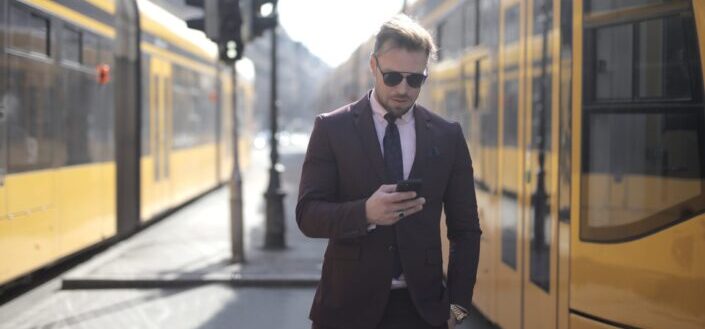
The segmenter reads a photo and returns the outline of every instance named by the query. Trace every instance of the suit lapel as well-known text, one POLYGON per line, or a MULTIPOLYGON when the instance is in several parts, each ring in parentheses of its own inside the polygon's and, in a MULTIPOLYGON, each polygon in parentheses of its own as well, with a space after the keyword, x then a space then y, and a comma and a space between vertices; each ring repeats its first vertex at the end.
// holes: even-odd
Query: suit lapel
POLYGON ((425 169, 430 152, 431 146, 430 117, 424 108, 418 105, 416 105, 414 112, 416 136, 416 147, 415 158, 409 176, 411 178, 423 178, 425 169))
POLYGON ((362 99, 353 105, 352 111, 354 116, 354 120, 358 135, 360 137, 364 151, 372 165, 379 178, 382 182, 386 182, 386 179, 383 155, 382 154, 372 116, 372 111, 369 98, 371 93, 369 93, 362 99))

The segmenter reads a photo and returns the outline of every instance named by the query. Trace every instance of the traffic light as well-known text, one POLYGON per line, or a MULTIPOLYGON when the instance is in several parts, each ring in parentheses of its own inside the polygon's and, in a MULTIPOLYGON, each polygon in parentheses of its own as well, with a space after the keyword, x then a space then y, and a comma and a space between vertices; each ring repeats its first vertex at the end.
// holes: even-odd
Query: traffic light
POLYGON ((217 41, 219 36, 218 8, 219 0, 186 0, 186 4, 190 6, 201 8, 205 14, 201 17, 186 20, 188 28, 197 29, 203 31, 210 40, 217 41))
POLYGON ((218 12, 220 28, 218 41, 220 58, 224 61, 230 63, 240 59, 244 52, 244 45, 241 33, 241 27, 243 22, 240 7, 239 0, 219 0, 219 5, 218 12))
POLYGON ((249 41, 250 41, 262 35, 264 31, 275 28, 278 23, 277 4, 278 0, 240 0, 240 7, 243 14, 243 39, 249 41))
POLYGON ((187 25, 191 28, 198 29, 205 32, 207 37, 218 44, 219 54, 219 58, 228 63, 232 63, 241 58, 244 52, 244 44, 241 36, 242 18, 239 0, 185 0, 188 5, 202 8, 204 12, 204 17, 187 20, 187 25))

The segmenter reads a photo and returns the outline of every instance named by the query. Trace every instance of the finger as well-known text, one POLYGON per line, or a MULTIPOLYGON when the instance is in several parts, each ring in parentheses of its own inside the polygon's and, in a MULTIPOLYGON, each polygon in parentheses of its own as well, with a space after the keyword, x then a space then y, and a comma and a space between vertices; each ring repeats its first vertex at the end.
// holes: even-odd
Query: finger
POLYGON ((377 190, 387 193, 392 193, 396 191, 396 185, 394 184, 390 185, 381 185, 379 189, 377 190))
POLYGON ((389 201, 393 202, 397 202, 416 198, 416 192, 412 191, 408 192, 399 192, 391 193, 389 196, 389 201))
POLYGON ((407 216, 414 214, 423 210, 423 206, 421 205, 404 210, 405 217, 409 217, 407 216))
POLYGON ((411 208, 422 205, 421 206, 425 204, 425 199, 423 198, 417 198, 419 199, 415 199, 407 201, 400 202, 396 204, 398 210, 403 210, 409 208, 411 208))

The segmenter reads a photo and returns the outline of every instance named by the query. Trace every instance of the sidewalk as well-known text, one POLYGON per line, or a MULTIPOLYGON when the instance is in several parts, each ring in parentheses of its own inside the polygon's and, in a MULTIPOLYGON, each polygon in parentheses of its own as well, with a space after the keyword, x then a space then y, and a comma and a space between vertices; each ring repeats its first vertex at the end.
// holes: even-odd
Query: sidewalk
POLYGON ((282 178, 283 188, 288 193, 285 199, 286 250, 264 250, 264 201, 263 194, 268 182, 266 159, 261 159, 265 152, 257 152, 249 170, 243 173, 243 192, 246 262, 242 264, 231 264, 230 243, 229 188, 225 186, 188 205, 156 224, 123 241, 66 274, 62 279, 62 289, 151 288, 170 288, 218 283, 236 286, 271 287, 314 287, 320 278, 321 262, 325 246, 325 240, 307 238, 300 233, 294 219, 295 202, 302 155, 290 155, 284 158, 287 169, 282 178))

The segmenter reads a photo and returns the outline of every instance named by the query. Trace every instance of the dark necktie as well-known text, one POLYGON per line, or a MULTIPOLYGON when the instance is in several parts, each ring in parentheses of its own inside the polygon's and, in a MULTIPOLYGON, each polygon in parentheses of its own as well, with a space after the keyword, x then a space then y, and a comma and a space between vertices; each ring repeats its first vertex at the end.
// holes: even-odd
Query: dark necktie
MULTIPOLYGON (((398 181, 403 180, 403 165, 401 145, 399 132, 395 122, 396 118, 392 113, 388 113, 384 116, 388 123, 383 140, 384 148, 385 169, 388 181, 386 182, 389 184, 396 184, 398 181)), ((398 248, 396 245, 396 234, 394 228, 390 227, 393 233, 394 231, 393 252, 393 277, 398 278, 402 272, 402 267, 398 248)))
POLYGON ((403 180, 403 166, 401 145, 399 132, 395 122, 396 118, 392 113, 388 113, 384 116, 388 123, 383 140, 384 148, 384 154, 386 174, 387 174, 389 184, 396 184, 398 181, 403 180))

